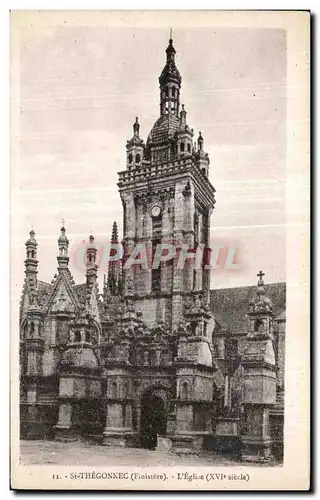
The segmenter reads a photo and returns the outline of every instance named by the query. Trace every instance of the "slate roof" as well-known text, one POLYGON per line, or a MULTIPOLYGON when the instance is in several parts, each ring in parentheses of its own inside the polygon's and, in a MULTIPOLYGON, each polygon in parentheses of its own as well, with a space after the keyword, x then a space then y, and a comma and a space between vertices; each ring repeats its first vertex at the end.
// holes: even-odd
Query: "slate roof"
POLYGON ((51 293, 52 285, 43 281, 38 280, 37 282, 38 292, 38 302, 41 307, 43 307, 46 303, 51 293))
MULTIPOLYGON (((246 332, 247 326, 247 319, 246 315, 248 311, 250 299, 256 295, 256 286, 246 286, 242 287, 210 290, 210 309, 215 315, 217 321, 234 333, 246 332)), ((273 304, 273 311, 276 319, 281 315, 285 314, 286 302, 286 282, 279 282, 281 283, 265 284, 266 295, 270 298, 273 304)))
POLYGON ((174 133, 179 129, 180 125, 180 121, 178 117, 170 113, 168 113, 159 117, 155 123, 149 134, 147 141, 148 146, 150 142, 154 145, 164 143, 168 141, 169 137, 173 137, 174 133))

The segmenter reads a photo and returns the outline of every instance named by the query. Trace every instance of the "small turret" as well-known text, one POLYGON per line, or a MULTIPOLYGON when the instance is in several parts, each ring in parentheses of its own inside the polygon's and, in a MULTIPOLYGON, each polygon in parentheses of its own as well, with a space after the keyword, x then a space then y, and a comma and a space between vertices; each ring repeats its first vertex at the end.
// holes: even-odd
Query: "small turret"
POLYGON ((183 129, 186 127, 186 114, 187 114, 185 110, 184 104, 182 104, 182 109, 180 113, 180 128, 183 129))
POLYGON ((37 247, 38 245, 35 239, 35 233, 33 229, 29 232, 29 239, 25 242, 26 250, 25 271, 26 277, 27 283, 28 281, 29 290, 32 296, 32 302, 35 296, 37 285, 38 262, 37 257, 37 247))
POLYGON ((210 163, 208 155, 204 150, 204 139, 202 135, 201 131, 199 131, 199 135, 197 141, 197 146, 198 148, 196 154, 195 152, 195 157, 199 168, 201 171, 203 175, 208 176, 209 166, 210 163))
POLYGON ((68 265, 69 261, 68 252, 69 241, 66 235, 66 230, 64 226, 64 224, 61 228, 61 233, 58 239, 58 246, 59 254, 57 258, 58 264, 58 270, 60 271, 64 269, 68 269, 68 265))
POLYGON ((193 134, 193 130, 188 127, 186 120, 186 116, 187 114, 185 110, 184 104, 182 104, 182 109, 180 113, 180 124, 179 129, 177 132, 177 151, 179 156, 191 155, 192 151, 193 134))
POLYGON ((129 169, 141 166, 144 154, 144 144, 143 140, 139 137, 140 126, 139 121, 137 116, 133 125, 133 136, 127 143, 127 168, 129 169))
POLYGON ((198 151, 200 154, 200 156, 202 152, 203 154, 203 145, 204 141, 203 137, 201 133, 201 131, 199 131, 199 134, 197 142, 198 142, 198 151))
POLYGON ((263 277, 266 274, 261 271, 257 274, 259 278, 256 291, 256 297, 251 299, 249 303, 249 310, 248 314, 249 320, 249 337, 258 339, 265 338, 273 338, 273 307, 272 302, 265 292, 263 277))
POLYGON ((94 242, 94 236, 90 235, 89 239, 89 243, 87 247, 86 254, 86 271, 87 287, 88 297, 91 293, 92 287, 94 286, 97 280, 98 271, 98 267, 96 263, 97 253, 98 252, 94 242))

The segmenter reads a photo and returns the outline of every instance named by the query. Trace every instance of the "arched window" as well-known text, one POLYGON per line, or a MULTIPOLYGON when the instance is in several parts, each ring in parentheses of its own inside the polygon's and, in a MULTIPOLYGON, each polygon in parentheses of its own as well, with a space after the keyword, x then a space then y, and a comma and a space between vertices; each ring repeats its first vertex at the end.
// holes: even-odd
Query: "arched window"
POLYGON ((206 175, 206 171, 205 168, 202 168, 202 172, 205 176, 206 175))
POLYGON ((183 382, 181 385, 180 392, 180 398, 183 400, 187 400, 189 396, 189 387, 187 382, 183 382))
POLYGON ((113 398, 117 398, 117 382, 115 381, 113 381, 111 385, 111 397, 113 398))
POLYGON ((87 331, 85 335, 85 338, 86 342, 90 342, 91 340, 90 332, 87 331))
POLYGON ((150 366, 156 366, 157 364, 157 356, 155 351, 153 350, 151 350, 149 354, 149 362, 150 366))
POLYGON ((191 145, 189 142, 187 145, 187 149, 190 154, 191 151, 191 145))
POLYGON ((33 259, 35 255, 35 251, 33 249, 31 252, 31 258, 33 259))
POLYGON ((35 327, 34 322, 31 322, 30 327, 30 335, 33 335, 35 330, 35 327))
POLYGON ((81 333, 80 331, 76 331, 75 334, 75 342, 81 342, 81 333))
POLYGON ((136 154, 135 161, 138 165, 139 164, 141 160, 141 158, 140 154, 136 154))
POLYGON ((185 144, 182 142, 180 145, 180 151, 183 152, 185 151, 185 144))
POLYGON ((191 322, 191 328, 192 336, 197 336, 197 323, 195 322, 191 322))
POLYGON ((259 332, 263 331, 264 325, 263 326, 263 321, 261 319, 257 319, 255 322, 254 327, 255 332, 259 332))
POLYGON ((174 99, 175 95, 175 89, 176 88, 172 87, 172 96, 174 99))
POLYGON ((128 157, 129 164, 131 164, 133 160, 133 155, 130 153, 128 157))

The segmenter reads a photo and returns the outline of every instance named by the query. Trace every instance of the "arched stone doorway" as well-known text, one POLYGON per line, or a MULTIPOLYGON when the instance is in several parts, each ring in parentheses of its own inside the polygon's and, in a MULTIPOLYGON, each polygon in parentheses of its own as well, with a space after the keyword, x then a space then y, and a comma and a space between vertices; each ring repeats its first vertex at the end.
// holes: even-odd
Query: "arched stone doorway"
POLYGON ((140 443, 143 448, 154 449, 157 445, 157 435, 163 436, 166 434, 167 416, 166 401, 154 391, 146 391, 142 397, 141 402, 140 434, 140 443))

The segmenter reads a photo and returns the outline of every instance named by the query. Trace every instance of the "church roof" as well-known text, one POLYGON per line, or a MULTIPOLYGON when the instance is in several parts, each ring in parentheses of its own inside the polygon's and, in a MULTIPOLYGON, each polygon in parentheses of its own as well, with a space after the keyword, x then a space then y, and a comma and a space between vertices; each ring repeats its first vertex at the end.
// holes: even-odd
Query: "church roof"
MULTIPOLYGON (((211 290, 210 295, 210 307, 215 316, 216 320, 233 333, 245 333, 247 328, 247 313, 249 309, 249 302, 251 298, 255 297, 256 293, 256 286, 244 286, 242 287, 211 290)), ((265 284, 264 286, 266 294, 271 300, 273 304, 273 311, 276 319, 284 312, 286 305, 286 282, 279 282, 281 283, 265 284)))
POLYGON ((42 307, 45 305, 51 293, 52 287, 52 285, 43 281, 38 280, 37 285, 38 290, 38 294, 37 296, 39 305, 42 307))
POLYGON ((160 144, 167 141, 171 137, 173 138, 174 134, 180 127, 180 120, 176 115, 168 113, 168 114, 163 115, 158 118, 150 132, 148 137, 147 144, 151 142, 154 144, 160 144))

